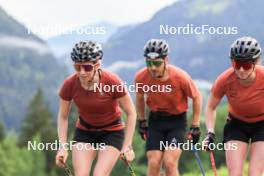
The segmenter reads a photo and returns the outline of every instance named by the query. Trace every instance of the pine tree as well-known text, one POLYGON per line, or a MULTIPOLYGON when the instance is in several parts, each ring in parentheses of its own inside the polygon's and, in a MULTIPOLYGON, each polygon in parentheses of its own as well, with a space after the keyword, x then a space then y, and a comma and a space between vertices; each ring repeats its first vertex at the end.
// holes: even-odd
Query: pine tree
POLYGON ((20 133, 19 144, 23 146, 27 146, 27 142, 31 140, 35 135, 40 134, 41 140, 46 140, 50 138, 49 134, 52 126, 52 115, 49 111, 49 110, 44 101, 43 91, 39 88, 36 94, 33 98, 28 107, 28 111, 24 120, 22 123, 21 129, 20 133))
POLYGON ((4 140, 5 136, 5 128, 3 123, 1 121, 0 124, 0 142, 4 140))
MULTIPOLYGON (((23 147, 26 147, 29 141, 32 141, 34 136, 39 135, 40 137, 40 141, 44 143, 48 143, 53 142, 56 140, 56 130, 55 126, 52 121, 52 115, 49 110, 46 104, 45 105, 44 96, 42 91, 39 87, 36 94, 32 100, 29 104, 26 116, 23 122, 22 122, 19 140, 19 145, 23 147)), ((54 166, 55 151, 53 151, 47 150, 49 151, 44 151, 46 158, 47 163, 46 164, 47 168, 45 169, 48 171, 52 170, 54 166)))

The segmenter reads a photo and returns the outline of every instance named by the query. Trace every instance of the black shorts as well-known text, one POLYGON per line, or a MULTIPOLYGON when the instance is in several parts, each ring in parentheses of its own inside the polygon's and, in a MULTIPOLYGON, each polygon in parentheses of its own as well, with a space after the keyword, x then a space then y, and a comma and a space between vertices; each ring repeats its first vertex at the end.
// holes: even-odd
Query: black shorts
POLYGON ((226 124, 224 128, 224 140, 223 142, 225 143, 232 140, 236 140, 248 143, 251 141, 251 143, 259 141, 264 141, 264 121, 261 121, 253 123, 248 123, 235 118, 228 118, 226 124))
POLYGON ((162 114, 150 112, 149 119, 149 125, 147 138, 146 145, 146 149, 147 151, 152 150, 157 150, 164 151, 166 146, 172 148, 170 149, 175 149, 178 147, 182 147, 177 144, 181 143, 185 143, 184 142, 186 131, 187 122, 186 117, 186 113, 184 113, 177 115, 163 116, 162 114))
POLYGON ((121 151, 123 145, 124 137, 124 130, 112 131, 88 131, 77 128, 76 128, 73 139, 74 143, 79 142, 89 143, 93 146, 98 146, 107 145, 112 146, 116 148, 120 151, 121 151))

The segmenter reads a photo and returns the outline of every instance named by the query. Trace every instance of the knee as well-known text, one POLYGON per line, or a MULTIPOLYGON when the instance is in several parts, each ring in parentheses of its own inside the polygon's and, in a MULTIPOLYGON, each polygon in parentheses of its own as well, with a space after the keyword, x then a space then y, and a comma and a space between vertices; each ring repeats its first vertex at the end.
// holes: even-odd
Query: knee
POLYGON ((148 158, 148 163, 149 167, 154 168, 155 168, 159 169, 161 166, 161 161, 160 161, 155 158, 148 158))
POLYGON ((264 166, 254 166, 250 165, 249 168, 249 176, 263 176, 264 174, 264 166))
POLYGON ((87 165, 85 164, 83 163, 85 162, 73 162, 74 175, 77 176, 86 176, 90 175, 91 168, 88 163, 87 165))
POLYGON ((177 169, 178 165, 177 159, 176 161, 171 159, 169 160, 164 160, 164 166, 167 171, 169 171, 177 169))
POLYGON ((242 169, 230 168, 228 168, 229 176, 243 176, 243 173, 242 169))

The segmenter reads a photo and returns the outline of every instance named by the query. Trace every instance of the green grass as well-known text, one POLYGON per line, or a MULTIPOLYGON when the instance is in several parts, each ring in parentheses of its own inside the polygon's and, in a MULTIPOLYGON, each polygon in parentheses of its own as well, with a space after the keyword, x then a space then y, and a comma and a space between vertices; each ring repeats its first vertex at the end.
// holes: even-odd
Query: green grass
MULTIPOLYGON (((228 172, 226 167, 219 167, 221 168, 217 169, 217 175, 222 176, 228 176, 228 172)), ((183 176, 200 176, 202 175, 200 171, 200 170, 195 171, 197 172, 192 172, 184 174, 181 175, 183 176)), ((244 166, 243 171, 243 175, 248 175, 248 164, 247 162, 244 166)), ((206 172, 206 176, 207 175, 211 176, 214 175, 213 170, 210 170, 206 172)))

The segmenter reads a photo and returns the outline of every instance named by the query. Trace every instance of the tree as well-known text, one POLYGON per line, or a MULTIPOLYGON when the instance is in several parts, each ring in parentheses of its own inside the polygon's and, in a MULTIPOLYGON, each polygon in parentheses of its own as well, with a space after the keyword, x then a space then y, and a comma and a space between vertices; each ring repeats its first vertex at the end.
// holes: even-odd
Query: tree
MULTIPOLYGON (((56 139, 56 130, 55 126, 52 121, 52 115, 44 101, 43 91, 39 88, 37 91, 36 95, 34 96, 32 100, 29 104, 26 116, 23 122, 22 123, 19 140, 19 146, 27 146, 28 142, 32 141, 33 137, 39 134, 40 138, 40 141, 44 143, 50 143, 55 141, 56 139)), ((49 151, 44 151, 46 158, 47 164, 46 162, 47 170, 47 171, 51 171, 54 166, 55 151, 53 151, 47 150, 49 151), (54 161, 52 162, 49 161, 54 161)))
POLYGON ((20 145, 25 146, 26 146, 28 141, 30 141, 33 137, 34 136, 39 133, 42 140, 47 137, 46 131, 47 132, 48 132, 52 124, 52 116, 44 101, 43 93, 41 89, 39 88, 36 94, 33 98, 28 107, 28 111, 24 120, 22 123, 22 127, 21 128, 19 141, 20 145))
MULTIPOLYGON (((0 176, 12 176, 16 175, 23 176, 44 176, 46 175, 45 170, 45 157, 42 151, 34 150, 35 151, 30 151, 25 148, 20 148, 16 145, 17 143, 17 139, 16 134, 12 133, 6 137, 4 141, 0 144, 0 163, 1 167, 0 172, 0 176)), ((39 140, 38 136, 35 140, 39 141, 39 140)))
POLYGON ((0 124, 0 142, 4 140, 5 136, 5 128, 3 123, 1 121, 0 124))

